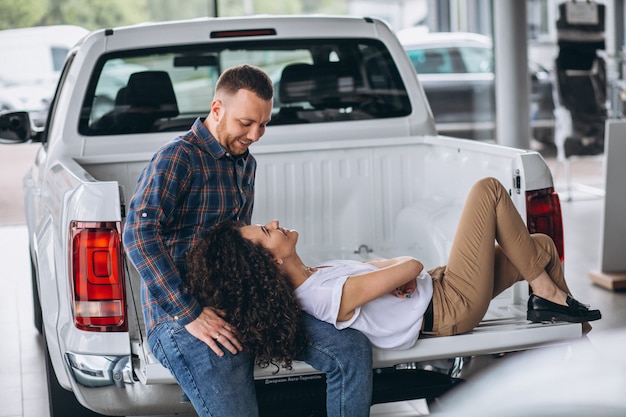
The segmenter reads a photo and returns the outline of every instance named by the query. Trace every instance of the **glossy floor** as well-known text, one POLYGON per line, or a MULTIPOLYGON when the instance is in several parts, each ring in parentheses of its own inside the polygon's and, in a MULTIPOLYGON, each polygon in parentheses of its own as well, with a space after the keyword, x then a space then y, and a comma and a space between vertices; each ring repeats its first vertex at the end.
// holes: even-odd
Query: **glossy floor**
MULTIPOLYGON (((45 379, 42 340, 33 327, 29 264, 26 229, 20 222, 2 222, 4 208, 0 215, 0 244, 0 264, 3 270, 2 277, 3 289, 0 293, 0 357, 4 358, 0 371, 0 417, 48 417, 47 395, 45 379)), ((603 190, 604 171, 602 157, 582 158, 571 162, 573 187, 570 202, 563 167, 548 155, 547 160, 551 167, 557 188, 561 195, 565 232, 566 275, 572 291, 580 300, 602 309, 603 319, 594 323, 594 329, 588 336, 593 343, 594 335, 626 326, 626 292, 611 292, 592 284, 588 276, 589 271, 598 269, 600 256, 601 219, 603 208, 603 198, 594 192, 603 190)), ((415 416, 427 414, 427 409, 423 401, 416 401, 389 405, 380 405, 372 407, 372 415, 383 416, 415 416)))

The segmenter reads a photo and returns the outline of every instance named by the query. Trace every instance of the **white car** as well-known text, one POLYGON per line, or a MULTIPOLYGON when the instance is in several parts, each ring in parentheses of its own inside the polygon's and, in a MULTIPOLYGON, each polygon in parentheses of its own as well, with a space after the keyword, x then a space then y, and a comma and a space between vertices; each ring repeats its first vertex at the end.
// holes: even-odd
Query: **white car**
POLYGON ((615 417, 626 415, 626 401, 623 396, 626 385, 626 361, 623 351, 626 340, 626 330, 616 330, 609 333, 594 334, 592 338, 584 338, 568 347, 567 354, 560 348, 531 351, 518 354, 483 373, 472 382, 441 398, 436 410, 432 410, 435 415, 449 417, 494 417, 498 416, 519 417, 525 416, 576 417, 598 416, 615 417))
MULTIPOLYGON (((448 135, 481 139, 493 139, 495 126, 495 113, 494 56, 491 38, 480 34, 460 32, 447 32, 429 33, 417 28, 410 28, 396 33, 407 53, 417 73, 431 106, 440 133, 448 135)), ((530 115, 534 138, 543 143, 553 143, 554 107, 551 77, 549 71, 536 62, 529 61, 529 74, 531 78, 530 115)))
POLYGON ((13 110, 28 111, 35 126, 42 127, 45 123, 49 106, 62 68, 69 49, 88 33, 87 29, 78 26, 62 25, 4 30, 0 32, 0 54, 2 61, 0 68, 0 110, 13 110))

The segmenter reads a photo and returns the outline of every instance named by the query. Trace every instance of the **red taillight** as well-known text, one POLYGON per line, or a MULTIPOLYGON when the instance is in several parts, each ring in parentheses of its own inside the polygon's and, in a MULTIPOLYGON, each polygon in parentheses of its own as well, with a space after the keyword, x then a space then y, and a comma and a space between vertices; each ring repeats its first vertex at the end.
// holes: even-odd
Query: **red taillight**
POLYGON ((563 231, 562 216, 559 196, 552 187, 546 189, 530 191, 526 192, 527 222, 528 229, 530 233, 542 233, 551 236, 559 253, 562 262, 564 259, 564 248, 563 231))
POLYGON ((71 267, 74 301, 74 317, 76 327, 82 330, 104 332, 127 331, 127 327, 121 244, 117 224, 113 222, 94 223, 80 222, 72 222, 71 229, 72 260, 71 267))

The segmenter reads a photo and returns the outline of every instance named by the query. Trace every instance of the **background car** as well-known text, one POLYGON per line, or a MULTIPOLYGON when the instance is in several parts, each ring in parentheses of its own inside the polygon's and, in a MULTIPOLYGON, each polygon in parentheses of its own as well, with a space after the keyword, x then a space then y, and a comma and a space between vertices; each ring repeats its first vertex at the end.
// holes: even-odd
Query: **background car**
MULTIPOLYGON (((448 32, 428 33, 422 30, 412 28, 396 33, 406 51, 416 71, 427 96, 440 133, 446 135, 488 140, 495 138, 495 89, 494 56, 491 38, 480 34, 460 32, 448 32)), ((529 74, 531 78, 530 111, 532 132, 535 139, 544 143, 553 143, 554 115, 553 89, 550 72, 538 63, 529 61, 529 74)))
POLYGON ((441 398, 439 403, 431 410, 432 414, 443 417, 520 417, 524 416, 545 417, 585 417, 592 416, 615 417, 626 415, 626 401, 623 396, 626 391, 626 358, 623 353, 626 337, 626 329, 613 329, 610 333, 604 332, 575 340, 570 344, 520 352, 482 372, 474 378, 441 398))
POLYGON ((12 94, 7 93, 6 88, 11 84, 6 80, 0 78, 0 114, 4 112, 16 110, 16 104, 12 94))
POLYGON ((77 26, 62 25, 58 26, 47 26, 4 30, 0 31, 0 54, 2 61, 0 68, 0 111, 28 111, 35 126, 42 127, 45 123, 50 103, 62 68, 69 49, 88 33, 87 29, 77 26))
POLYGON ((40 127, 44 124, 46 119, 48 110, 54 89, 53 85, 34 83, 21 83, 11 79, 4 78, 0 78, 0 113, 6 111, 17 111, 24 110, 28 111, 35 126, 40 127))

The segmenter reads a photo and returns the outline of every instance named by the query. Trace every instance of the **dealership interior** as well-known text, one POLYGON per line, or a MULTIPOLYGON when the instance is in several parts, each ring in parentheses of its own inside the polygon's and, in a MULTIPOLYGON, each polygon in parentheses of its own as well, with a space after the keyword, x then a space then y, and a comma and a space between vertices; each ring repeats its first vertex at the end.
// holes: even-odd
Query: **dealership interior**
MULTIPOLYGON (((459 132, 445 130, 460 123, 449 124, 432 106, 440 133, 467 136, 517 148, 532 149, 544 155, 560 198, 563 218, 565 275, 573 295, 602 311, 602 319, 592 323, 593 330, 579 339, 524 352, 490 355, 469 361, 464 374, 473 378, 463 389, 429 402, 424 399, 372 405, 371 416, 415 416, 430 415, 457 416, 544 415, 548 416, 626 415, 626 358, 622 352, 626 342, 626 186, 626 141, 626 60, 625 5, 623 0, 585 1, 529 0, 525 1, 479 0, 423 0, 429 11, 419 22, 405 22, 402 5, 411 1, 392 1, 385 18, 398 28, 420 24, 432 32, 472 32, 498 41, 493 43, 493 105, 490 124, 473 125, 459 132), (543 69, 548 74, 550 107, 545 118, 540 117, 539 89, 543 69), (542 71, 529 64, 532 60, 542 71)), ((0 355, 6 359, 0 370, 0 417, 49 417, 48 390, 42 338, 33 325, 33 303, 30 277, 31 271, 21 191, 21 180, 33 162, 39 144, 3 146, 0 160, 0 261, 4 267, 4 290, 0 292, 0 355)), ((354 14, 372 14, 371 1, 354 2, 354 14)), ((436 89, 430 90, 428 76, 421 81, 428 97, 435 103, 436 89)), ((426 46, 415 55, 429 57, 426 46)), ((410 57, 409 46, 417 48, 417 42, 405 42, 410 57)))

